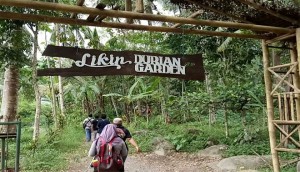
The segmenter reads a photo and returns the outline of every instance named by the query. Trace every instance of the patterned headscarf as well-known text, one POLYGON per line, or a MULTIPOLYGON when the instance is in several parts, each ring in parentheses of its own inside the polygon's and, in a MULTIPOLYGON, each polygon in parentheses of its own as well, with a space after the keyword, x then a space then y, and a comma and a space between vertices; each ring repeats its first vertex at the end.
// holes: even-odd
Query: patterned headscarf
POLYGON ((117 130, 115 125, 113 124, 109 124, 105 126, 102 131, 100 135, 100 137, 102 137, 107 143, 111 141, 113 138, 118 137, 117 134, 117 130))

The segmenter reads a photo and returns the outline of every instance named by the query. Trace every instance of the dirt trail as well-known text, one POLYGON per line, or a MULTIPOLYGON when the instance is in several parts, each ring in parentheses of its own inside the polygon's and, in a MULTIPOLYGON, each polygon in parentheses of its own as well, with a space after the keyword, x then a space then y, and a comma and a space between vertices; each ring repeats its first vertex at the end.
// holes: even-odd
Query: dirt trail
MULTIPOLYGON (((220 160, 219 158, 207 157, 200 157, 185 153, 175 153, 169 156, 161 156, 151 153, 139 153, 137 154, 130 154, 127 159, 125 163, 125 171, 128 172, 218 172, 213 168, 220 160)), ((81 150, 80 156, 79 153, 76 158, 72 160, 67 171, 70 172, 89 172, 93 171, 89 166, 91 159, 90 157, 87 157, 87 153, 90 143, 86 143, 81 150)))

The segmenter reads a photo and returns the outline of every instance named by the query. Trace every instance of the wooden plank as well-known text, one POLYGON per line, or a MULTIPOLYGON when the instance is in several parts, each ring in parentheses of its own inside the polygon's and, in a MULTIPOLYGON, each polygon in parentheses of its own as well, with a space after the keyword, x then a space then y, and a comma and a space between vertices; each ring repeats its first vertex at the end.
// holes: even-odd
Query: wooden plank
POLYGON ((201 54, 189 55, 168 54, 168 55, 147 52, 135 51, 103 51, 92 49, 86 49, 48 45, 43 54, 44 56, 69 58, 73 60, 73 64, 71 68, 57 69, 59 68, 38 70, 37 75, 40 76, 51 76, 55 75, 64 76, 92 76, 115 75, 134 75, 141 76, 139 75, 156 76, 177 78, 187 80, 205 80, 202 56, 201 54))
POLYGON ((36 22, 40 21, 41 22, 46 22, 66 24, 74 25, 79 26, 77 25, 84 26, 92 26, 112 28, 125 29, 137 30, 141 30, 153 32, 161 32, 185 34, 197 34, 201 35, 220 36, 229 37, 242 38, 265 39, 267 39, 267 37, 259 35, 241 34, 225 32, 221 32, 201 30, 189 29, 176 28, 172 28, 156 26, 152 26, 140 25, 120 23, 104 22, 89 22, 85 20, 59 17, 52 17, 43 15, 25 14, 9 12, 1 12, 0 10, 0 19, 4 19, 21 20, 36 22))
POLYGON ((261 31, 277 33, 281 34, 288 33, 294 33, 295 29, 286 28, 270 26, 259 25, 251 24, 240 23, 209 20, 203 20, 179 17, 176 17, 160 15, 149 14, 143 13, 144 14, 133 12, 124 11, 106 10, 100 10, 92 8, 63 4, 54 3, 37 1, 19 0, 9 0, 11 1, 4 0, 0 0, 0 5, 20 7, 27 8, 35 9, 52 10, 66 12, 70 12, 88 14, 94 14, 104 16, 123 18, 127 18, 145 20, 177 23, 197 25, 201 25, 217 27, 224 27, 242 29, 246 29, 256 31, 261 31))

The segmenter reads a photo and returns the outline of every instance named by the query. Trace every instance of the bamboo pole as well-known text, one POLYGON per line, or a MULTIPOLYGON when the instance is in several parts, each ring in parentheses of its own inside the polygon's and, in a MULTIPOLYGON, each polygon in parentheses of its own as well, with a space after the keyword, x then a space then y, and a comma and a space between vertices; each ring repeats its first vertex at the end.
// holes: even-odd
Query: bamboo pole
POLYGON ((264 71, 265 90, 266 94, 267 111, 268 119, 268 126, 270 142, 271 154, 272 158, 273 168, 274 172, 280 172, 280 166, 279 162, 278 153, 275 149, 276 145, 276 140, 275 127, 273 123, 274 117, 274 108, 272 94, 271 96, 272 84, 271 74, 268 70, 268 69, 270 65, 270 58, 268 49, 266 44, 266 40, 262 40, 263 59, 264 71))
POLYGON ((273 120, 273 123, 281 125, 300 125, 300 121, 293 121, 279 120, 273 120))
POLYGON ((5 19, 23 20, 30 21, 39 22, 37 21, 46 22, 50 22, 57 23, 74 25, 93 26, 101 27, 116 28, 122 29, 143 30, 153 32, 159 32, 178 33, 183 34, 181 33, 190 34, 198 34, 203 35, 218 36, 231 37, 242 38, 246 38, 261 39, 266 38, 266 37, 259 35, 241 34, 225 32, 208 31, 204 30, 183 29, 179 28, 172 28, 156 26, 137 25, 133 24, 118 23, 106 22, 91 22, 83 20, 59 17, 53 17, 42 15, 24 14, 9 12, 1 12, 0 10, 0 18, 5 19))
POLYGON ((286 132, 283 126, 283 128, 282 128, 276 124, 275 123, 276 128, 282 133, 285 135, 285 139, 280 142, 280 146, 281 144, 281 143, 285 142, 289 142, 287 141, 289 140, 295 145, 298 147, 300 147, 300 143, 298 142, 292 137, 291 136, 294 132, 298 130, 300 126, 295 127, 292 132, 288 134, 287 130, 286 132))
MULTIPOLYGON (((83 6, 83 5, 85 1, 86 0, 77 0, 77 1, 76 5, 79 6, 83 6)), ((71 18, 76 18, 77 14, 78 13, 72 13, 70 17, 71 18)))
MULTIPOLYGON (((284 119, 282 120, 289 121, 288 118, 289 111, 288 106, 287 94, 284 94, 284 119)), ((283 132, 284 135, 282 139, 285 140, 284 145, 283 143, 284 147, 287 147, 288 143, 288 139, 287 141, 286 136, 283 132)), ((284 124, 283 129, 285 132, 288 132, 288 127, 289 126, 285 125, 284 124)))
POLYGON ((296 33, 291 33, 293 34, 287 33, 289 34, 286 34, 279 36, 265 42, 268 44, 268 45, 274 43, 278 41, 280 41, 294 37, 295 37, 296 33))
POLYGON ((271 93, 273 95, 278 87, 280 86, 281 83, 282 85, 282 82, 286 83, 287 85, 294 89, 295 92, 299 92, 300 90, 293 85, 284 79, 290 74, 290 73, 293 69, 294 68, 295 68, 295 65, 291 67, 293 67, 292 69, 291 69, 282 77, 272 70, 269 70, 269 72, 270 72, 276 77, 280 79, 279 83, 275 86, 271 93))
MULTIPOLYGON (((187 17, 190 18, 195 18, 202 14, 203 12, 204 11, 200 10, 194 13, 187 17)), ((172 28, 176 28, 181 26, 184 24, 178 23, 174 25, 173 24, 172 28)))
POLYGON ((294 149, 280 148, 276 148, 275 147, 276 151, 285 152, 300 153, 300 150, 298 149, 294 149))
POLYGON ((295 24, 299 25, 300 24, 299 20, 296 20, 292 18, 285 16, 277 12, 270 10, 269 10, 265 8, 260 5, 257 4, 253 2, 251 2, 248 0, 238 0, 241 2, 250 6, 251 7, 252 7, 256 9, 264 12, 274 16, 281 19, 292 23, 293 24, 295 24))
MULTIPOLYGON (((295 73, 295 78, 294 83, 298 89, 299 87, 300 89, 300 74, 298 73, 299 71, 300 73, 300 28, 297 28, 296 31, 296 44, 290 43, 290 47, 294 49, 290 51, 292 59, 298 62, 298 68, 298 72, 296 72, 295 73)), ((297 93, 296 98, 296 112, 297 116, 296 120, 299 121, 300 121, 300 102, 299 97, 300 97, 297 93)), ((298 134, 299 140, 300 142, 300 130, 298 130, 298 134)))
MULTIPOLYGON (((279 119, 282 120, 284 119, 284 114, 282 108, 282 101, 281 94, 279 93, 276 95, 278 96, 278 100, 279 114, 279 119)), ((284 136, 281 132, 280 134, 280 140, 283 140, 284 138, 284 136)))
POLYGON ((290 98, 289 96, 290 102, 290 112, 291 120, 294 121, 295 121, 294 105, 294 94, 292 93, 290 93, 290 98))
POLYGON ((295 29, 284 28, 280 27, 269 26, 249 24, 241 23, 229 22, 209 20, 204 20, 188 18, 159 15, 131 12, 126 11, 104 10, 100 10, 92 8, 76 6, 74 5, 70 5, 54 3, 37 1, 19 0, 9 0, 11 1, 4 0, 0 0, 0 5, 19 7, 26 8, 37 9, 50 10, 66 12, 80 13, 89 14, 97 14, 97 15, 113 17, 128 18, 146 20, 166 22, 181 23, 186 24, 201 25, 217 27, 225 27, 242 29, 246 29, 258 31, 262 31, 278 33, 294 33, 295 29))

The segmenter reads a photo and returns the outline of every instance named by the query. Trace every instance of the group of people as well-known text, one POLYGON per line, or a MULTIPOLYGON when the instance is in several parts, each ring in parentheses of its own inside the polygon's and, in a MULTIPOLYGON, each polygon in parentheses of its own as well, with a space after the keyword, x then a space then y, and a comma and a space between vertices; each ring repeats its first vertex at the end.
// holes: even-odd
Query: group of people
MULTIPOLYGON (((90 114, 83 122, 83 125, 85 130, 86 136, 86 142, 93 140, 92 144, 89 151, 89 156, 93 157, 100 156, 101 149, 105 149, 101 146, 105 143, 110 143, 113 151, 113 155, 117 155, 121 157, 123 164, 122 168, 112 165, 114 164, 110 165, 108 171, 124 171, 124 163, 127 157, 128 153, 128 146, 125 141, 127 141, 135 148, 137 152, 140 152, 139 147, 136 142, 133 138, 129 130, 122 125, 122 118, 114 118, 111 124, 109 120, 108 121, 106 114, 101 114, 99 119, 99 115, 95 115, 94 120, 90 114)), ((112 157, 115 158, 117 157, 112 157)))

